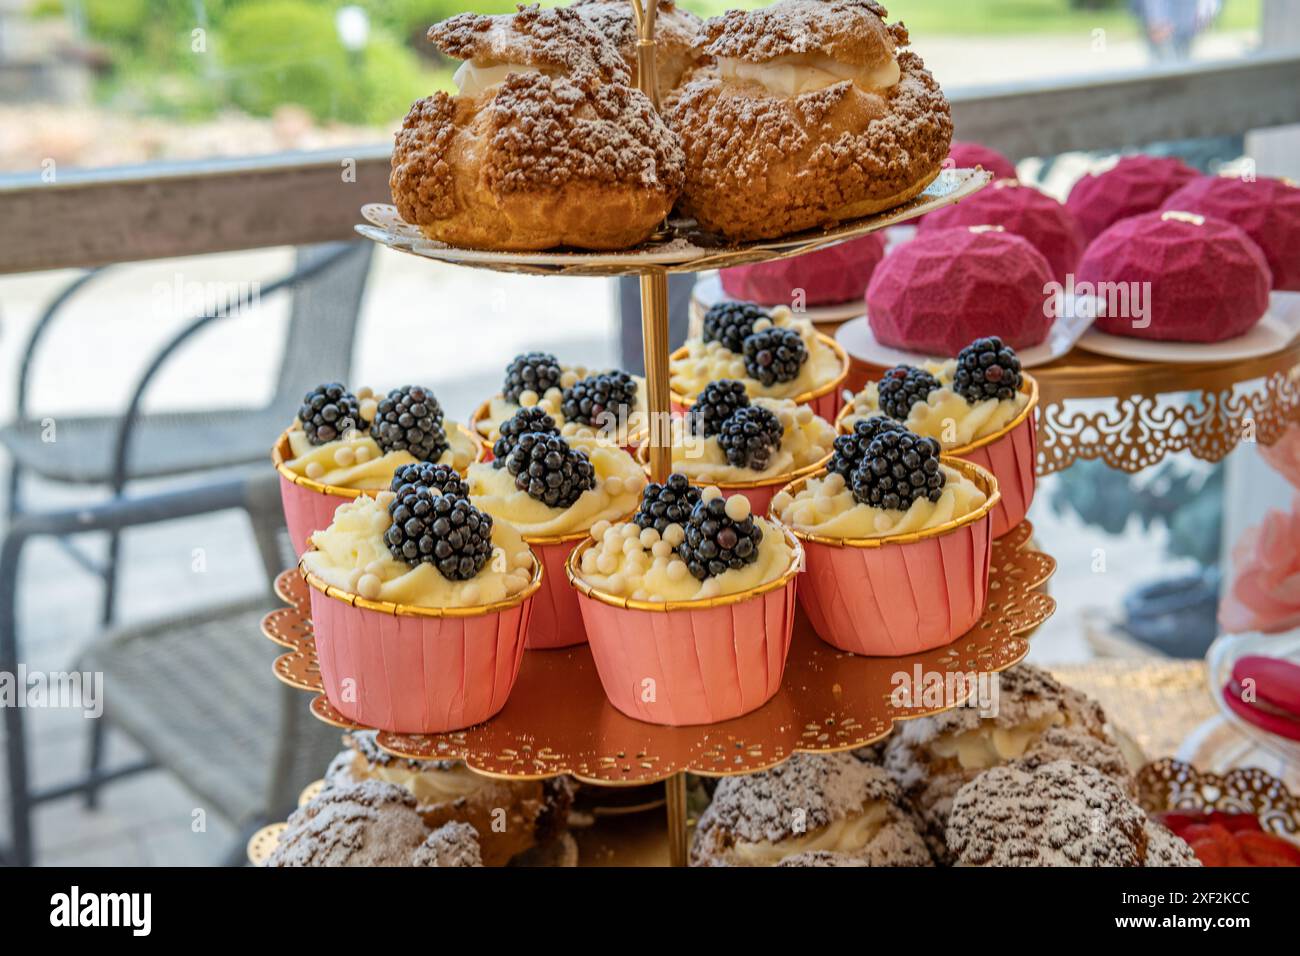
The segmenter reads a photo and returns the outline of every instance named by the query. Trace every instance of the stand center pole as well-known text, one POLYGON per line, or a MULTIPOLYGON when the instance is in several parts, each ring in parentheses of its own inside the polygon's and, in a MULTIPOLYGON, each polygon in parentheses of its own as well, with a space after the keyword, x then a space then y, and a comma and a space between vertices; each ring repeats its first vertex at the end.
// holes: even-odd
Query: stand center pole
POLYGON ((663 482, 671 472, 671 396, 669 380, 668 290, 666 273, 661 272, 649 272, 640 276, 643 345, 647 386, 647 407, 650 419, 649 442, 649 459, 652 481, 663 482))

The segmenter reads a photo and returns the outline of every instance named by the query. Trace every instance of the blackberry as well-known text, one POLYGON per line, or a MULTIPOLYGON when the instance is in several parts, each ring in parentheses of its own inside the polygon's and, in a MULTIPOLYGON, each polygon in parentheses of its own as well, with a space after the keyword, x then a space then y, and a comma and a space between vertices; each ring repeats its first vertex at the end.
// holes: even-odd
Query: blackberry
POLYGON ((371 433, 384 452, 406 450, 419 461, 435 461, 450 447, 443 426, 443 412, 431 389, 418 386, 408 386, 388 392, 387 397, 379 401, 371 433))
POLYGON ((700 393, 687 414, 687 425, 692 434, 706 438, 719 434, 725 421, 739 409, 750 406, 750 401, 743 383, 736 380, 722 379, 708 383, 700 393))
POLYGON ((580 380, 562 392, 561 410, 565 419, 600 428, 611 428, 621 423, 626 424, 635 406, 637 383, 627 372, 617 371, 597 374, 580 380))
POLYGON ((528 352, 516 356, 507 367, 502 391, 505 399, 511 403, 518 403, 521 393, 526 390, 531 390, 540 397, 551 388, 559 387, 562 371, 555 356, 545 352, 528 352))
POLYGON ((762 319, 771 320, 771 314, 754 303, 746 302, 727 301, 715 304, 706 311, 703 321, 702 338, 705 342, 716 341, 733 353, 740 354, 743 350, 743 344, 746 337, 753 333, 753 324, 762 319))
POLYGON ((399 466, 395 471, 389 489, 401 496, 418 487, 425 487, 436 490, 441 494, 469 497, 469 486, 455 469, 448 465, 429 462, 418 462, 399 466))
POLYGON ((884 431, 900 430, 904 428, 902 424, 884 416, 873 416, 855 421, 852 434, 837 436, 834 441, 832 456, 828 464, 828 471, 842 475, 847 485, 863 458, 871 441, 884 431))
POLYGON ((515 479, 516 487, 550 507, 567 508, 577 501, 583 492, 595 487, 595 472, 585 451, 572 449, 561 436, 536 433, 527 433, 519 437, 506 462, 506 468, 515 479))
POLYGON ((661 535, 670 524, 684 525, 695 505, 699 502, 701 495, 700 489, 690 485, 687 478, 682 474, 674 473, 662 484, 651 482, 645 487, 640 505, 631 520, 642 529, 653 527, 661 535))
POLYGON ((851 477, 851 486, 854 497, 859 503, 887 510, 907 510, 917 498, 937 502, 942 492, 946 479, 939 462, 940 445, 935 439, 918 436, 905 429, 883 430, 871 441, 861 462, 851 477))
POLYGON ((1021 365, 1016 353, 998 337, 988 337, 975 340, 958 354, 953 390, 972 405, 988 399, 1005 400, 1013 398, 1022 385, 1021 365))
POLYGON ((914 403, 925 401, 931 392, 942 386, 936 377, 925 370, 906 365, 898 365, 885 372, 878 384, 878 405, 887 416, 905 422, 914 403))
POLYGON ((477 575, 492 554, 492 518, 472 505, 467 497, 454 494, 440 494, 427 485, 409 485, 399 492, 388 508, 393 523, 385 533, 385 542, 393 556, 413 567, 423 563, 432 564, 448 580, 468 580, 477 575))
POLYGON ((808 351, 799 333, 792 329, 773 327, 750 335, 743 342, 744 364, 748 375, 769 387, 778 382, 789 382, 798 377, 801 368, 808 358, 808 351))
POLYGON ((685 536, 677 548, 677 552, 693 576, 700 580, 719 575, 730 569, 739 569, 757 560, 763 532, 750 513, 740 522, 727 515, 726 499, 718 495, 708 501, 701 501, 695 505, 684 526, 685 536))
POLYGON ((772 411, 761 406, 751 405, 738 410, 724 422, 717 438, 730 466, 761 471, 767 468, 773 453, 780 448, 784 429, 780 420, 772 411))
POLYGON ((559 430, 553 418, 542 408, 535 406, 526 408, 522 408, 500 426, 499 437, 493 446, 493 466, 498 469, 503 468, 508 457, 518 437, 527 433, 536 433, 558 435, 559 430))
POLYGON ((346 390, 342 384, 335 382, 321 385, 306 394, 298 412, 298 416, 309 443, 313 445, 321 445, 338 439, 351 430, 366 431, 370 425, 360 414, 360 403, 356 396, 346 390))

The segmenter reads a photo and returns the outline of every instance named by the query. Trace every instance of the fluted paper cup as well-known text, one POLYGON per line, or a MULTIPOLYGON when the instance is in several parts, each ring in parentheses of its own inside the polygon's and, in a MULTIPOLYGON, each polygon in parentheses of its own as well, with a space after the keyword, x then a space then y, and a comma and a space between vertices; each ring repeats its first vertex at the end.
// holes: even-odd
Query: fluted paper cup
MULTIPOLYGON (((849 357, 841 345, 832 337, 818 332, 816 336, 819 342, 834 351, 840 361, 841 371, 832 381, 809 391, 794 396, 792 400, 797 404, 810 406, 814 413, 828 422, 834 422, 844 403, 843 385, 849 373, 849 357)), ((697 396, 685 396, 673 391, 671 395, 672 410, 683 415, 695 402, 697 396)), ((687 357, 689 348, 683 346, 670 354, 670 362, 687 357)))
MULTIPOLYGON (((479 461, 493 461, 495 457, 493 450, 493 443, 479 429, 480 422, 487 421, 490 417, 491 400, 484 402, 475 410, 468 423, 468 430, 473 434, 480 449, 479 461)), ((626 442, 619 447, 630 454, 635 454, 636 449, 645 438, 649 429, 644 428, 629 429, 626 442)))
MULTIPOLYGON (((766 514, 775 495, 790 483, 804 477, 810 476, 825 468, 833 454, 833 450, 814 463, 780 476, 755 481, 737 482, 708 481, 692 478, 689 483, 697 487, 717 487, 726 498, 742 493, 749 501, 753 513, 761 515, 766 514)), ((651 476, 648 445, 642 445, 637 449, 636 458, 646 471, 647 476, 651 476)))
MULTIPOLYGON (((1028 402, 1018 415, 995 433, 968 444, 944 449, 943 455, 972 462, 992 473, 997 480, 1002 499, 992 515, 993 538, 1000 538, 1018 526, 1025 518, 1033 499, 1036 486, 1036 476, 1038 384, 1028 373, 1023 373, 1021 391, 1028 396, 1028 402)), ((853 412, 851 404, 843 409, 836 421, 837 432, 850 434, 848 422, 853 412)))
MULTIPOLYGON (((991 473, 967 461, 944 457, 944 464, 962 473, 987 495, 986 502, 970 514, 931 529, 878 538, 838 539, 792 530, 805 548, 806 572, 799 580, 799 601, 818 635, 828 644, 845 651, 866 656, 897 656, 917 653, 948 644, 975 626, 986 606, 992 543, 992 514, 999 502, 998 482, 991 473)), ((784 489, 794 496, 808 480, 803 478, 784 489)))
POLYGON ((760 708, 779 691, 792 636, 795 602, 795 582, 802 560, 800 543, 782 527, 792 551, 791 563, 778 579, 738 594, 687 602, 648 602, 606 594, 585 583, 580 574, 581 555, 595 541, 581 544, 568 559, 567 574, 579 602, 598 675, 610 704, 627 716, 653 724, 680 726, 714 723, 731 719, 760 708))
POLYGON ((533 602, 532 616, 528 630, 526 647, 531 650, 543 650, 567 647, 588 642, 576 594, 567 582, 566 565, 570 555, 582 540, 590 538, 587 530, 575 534, 547 537, 532 537, 524 535, 524 539, 545 568, 545 580, 533 602))
MULTIPOLYGON (((311 548, 310 538, 313 531, 326 529, 332 521, 337 508, 364 494, 373 495, 388 489, 357 489, 328 485, 292 472, 285 463, 291 456, 287 429, 280 437, 272 450, 272 461, 278 473, 282 503, 287 527, 296 556, 300 557, 311 548)), ((481 459, 483 444, 468 428, 457 425, 462 434, 471 439, 477 451, 476 461, 481 459)))
POLYGON ((544 570, 535 558, 532 580, 524 590, 504 601, 480 607, 435 609, 372 601, 336 588, 307 571, 314 637, 326 698, 341 714, 365 727, 407 734, 439 733, 463 729, 486 720, 501 711, 514 685, 522 657, 534 596, 543 584, 544 570))

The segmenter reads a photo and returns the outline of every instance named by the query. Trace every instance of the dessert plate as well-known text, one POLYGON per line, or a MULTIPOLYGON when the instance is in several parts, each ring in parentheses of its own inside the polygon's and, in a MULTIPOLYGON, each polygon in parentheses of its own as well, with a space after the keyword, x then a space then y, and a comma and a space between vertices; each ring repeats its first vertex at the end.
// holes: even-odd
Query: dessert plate
POLYGON ((1238 716, 1223 699, 1222 688, 1230 681, 1234 664, 1241 657, 1255 654, 1285 659, 1300 664, 1300 633, 1292 632, 1285 634, 1262 634, 1226 635, 1219 638, 1210 646, 1206 656, 1207 686, 1223 719, 1244 737, 1288 766, 1295 767, 1300 766, 1300 743, 1270 732, 1238 716))
MULTIPOLYGON (((863 300, 859 297, 843 303, 821 306, 809 307, 798 313, 800 317, 805 318, 815 324, 827 322, 841 322, 863 314, 863 300)), ((723 288, 719 274, 715 272, 699 277, 692 291, 692 306, 702 313, 717 303, 727 301, 735 301, 723 288)))
POLYGON ((803 253, 895 225, 963 199, 982 188, 993 178, 983 169, 944 169, 916 198, 888 210, 828 228, 807 231, 790 236, 736 245, 723 244, 717 237, 700 232, 692 221, 670 220, 662 238, 653 238, 637 248, 609 252, 569 251, 510 252, 454 247, 425 237, 417 227, 402 220, 393 204, 372 203, 361 207, 366 223, 354 227, 360 235, 402 252, 451 263, 506 272, 571 275, 619 275, 652 272, 695 272, 803 253))
MULTIPOLYGON (((1095 317, 1090 298, 1084 297, 1064 296, 1064 304, 1045 341, 1039 345, 1017 351, 1022 368, 1030 368, 1048 363, 1067 354, 1088 330, 1095 317)), ((894 348, 882 344, 875 338, 865 314, 840 325, 835 337, 852 357, 871 365, 886 368, 901 364, 917 365, 938 357, 894 348)))
POLYGON ((1270 296, 1270 308, 1254 327, 1243 335, 1217 343, 1166 342, 1111 335, 1091 328, 1079 339, 1078 346, 1090 352, 1113 358, 1176 364, 1192 364, 1237 361, 1270 355, 1286 347, 1300 335, 1300 293, 1275 293, 1270 296))

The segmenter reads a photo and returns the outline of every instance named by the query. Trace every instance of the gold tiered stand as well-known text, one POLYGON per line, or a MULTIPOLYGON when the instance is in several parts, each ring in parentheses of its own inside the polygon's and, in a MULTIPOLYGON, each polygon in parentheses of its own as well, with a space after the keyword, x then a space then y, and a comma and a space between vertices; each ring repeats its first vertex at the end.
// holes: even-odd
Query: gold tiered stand
MULTIPOLYGON (((803 614, 798 615, 782 691, 759 711, 715 725, 667 728, 630 719, 606 702, 587 646, 527 653, 507 706, 492 720, 460 732, 419 736, 379 733, 378 744, 393 754, 418 758, 458 758, 480 773, 501 778, 534 779, 565 773, 594 784, 629 785, 666 781, 670 861, 684 866, 687 852, 686 771, 715 776, 753 772, 779 763, 795 752, 831 752, 863 746, 887 736, 894 722, 958 705, 974 688, 949 682, 958 692, 940 702, 906 704, 893 699, 898 675, 939 674, 952 677, 1009 668, 1027 654, 1026 636, 1052 614, 1054 601, 1038 590, 1055 568, 1054 560, 1030 547, 1031 528, 1027 524, 995 545, 988 609, 976 627, 947 647, 903 658, 863 658, 839 652, 818 640, 803 614)), ((513 253, 460 249, 427 239, 386 204, 363 206, 359 234, 402 252, 467 266, 505 272, 554 275, 639 276, 649 415, 649 460, 653 478, 663 480, 671 469, 667 275, 798 255, 902 222, 975 193, 992 179, 984 170, 944 170, 918 197, 894 209, 833 227, 764 242, 726 246, 688 222, 670 221, 639 248, 615 253, 557 252, 513 253)), ((289 607, 269 614, 263 625, 266 635, 289 650, 275 662, 275 674, 286 683, 316 693, 310 708, 319 719, 341 728, 355 727, 325 699, 316 660, 305 586, 296 570, 283 573, 277 586, 289 607)), ((638 31, 638 85, 658 106, 654 32, 657 4, 631 0, 638 31)))

